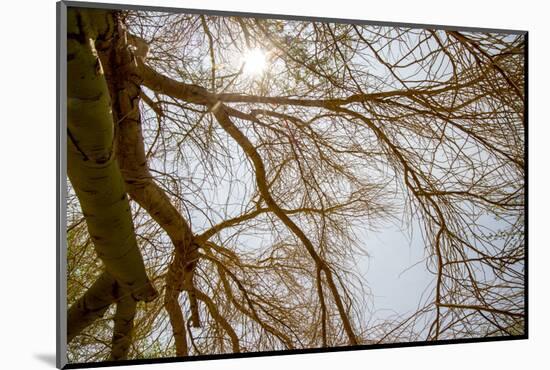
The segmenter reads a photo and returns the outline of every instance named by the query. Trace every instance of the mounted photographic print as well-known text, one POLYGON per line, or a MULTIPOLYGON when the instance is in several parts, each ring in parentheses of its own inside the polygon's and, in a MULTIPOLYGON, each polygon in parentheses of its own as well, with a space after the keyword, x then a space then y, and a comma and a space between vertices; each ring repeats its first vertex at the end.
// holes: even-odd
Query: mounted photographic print
POLYGON ((527 338, 526 153, 527 112, 526 108, 527 32, 408 24, 89 3, 58 2, 58 200, 58 367, 70 368, 391 347, 527 338))

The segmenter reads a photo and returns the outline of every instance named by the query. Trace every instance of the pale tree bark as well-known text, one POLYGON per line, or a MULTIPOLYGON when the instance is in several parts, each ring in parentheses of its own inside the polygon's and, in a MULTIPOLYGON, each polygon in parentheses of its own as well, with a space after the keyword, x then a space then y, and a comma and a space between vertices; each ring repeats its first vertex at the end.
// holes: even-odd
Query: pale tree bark
POLYGON ((113 27, 108 13, 96 11, 82 12, 69 10, 68 35, 68 159, 68 174, 81 206, 94 246, 106 269, 122 286, 128 289, 137 300, 150 300, 156 296, 156 292, 147 276, 142 257, 137 245, 125 185, 115 157, 114 144, 114 127, 108 88, 94 43, 97 36, 106 37, 113 27))
POLYGON ((128 354, 129 349, 132 342, 132 334, 134 323, 134 319, 136 312, 136 301, 129 295, 124 295, 117 303, 116 312, 114 318, 114 326, 112 340, 112 348, 110 358, 112 360, 117 360, 126 359, 128 354))
POLYGON ((106 272, 103 272, 85 294, 81 297, 72 305, 68 311, 68 326, 67 341, 70 342, 79 334, 95 321, 103 316, 112 303, 116 303, 116 312, 114 318, 114 329, 112 339, 112 349, 110 357, 112 360, 125 359, 127 356, 129 347, 131 343, 133 324, 135 314, 136 302, 129 291, 122 289, 116 280, 106 272))
POLYGON ((71 342, 76 335, 77 335, 97 319, 102 317, 111 304, 115 301, 114 292, 116 281, 112 276, 105 272, 103 272, 94 283, 86 292, 83 296, 78 299, 68 310, 67 322, 68 326, 67 338, 67 342, 71 342))
POLYGON ((99 54, 105 68, 105 73, 111 94, 112 106, 112 114, 116 123, 117 132, 116 139, 116 156, 129 195, 150 214, 153 219, 166 231, 175 248, 174 257, 166 277, 166 295, 164 301, 166 311, 169 315, 175 339, 177 356, 188 356, 188 350, 184 317, 178 300, 181 290, 187 291, 191 312, 191 320, 194 327, 200 327, 199 310, 193 280, 194 271, 198 256, 191 228, 181 214, 174 206, 166 194, 154 181, 148 167, 141 128, 141 117, 139 105, 141 92, 140 81, 135 69, 138 61, 142 61, 145 56, 130 52, 130 41, 138 39, 127 32, 121 22, 117 22, 112 42, 104 49, 99 54))
POLYGON ((68 97, 68 140, 67 159, 68 175, 80 203, 84 217, 97 254, 103 263, 106 271, 82 298, 69 309, 69 340, 91 323, 91 318, 101 317, 112 302, 118 299, 117 315, 120 329, 114 341, 122 343, 113 355, 120 359, 126 355, 125 340, 120 340, 119 333, 128 333, 127 326, 131 305, 128 301, 150 301, 158 295, 147 275, 142 256, 137 244, 132 217, 123 179, 115 157, 114 124, 111 112, 111 101, 107 84, 96 46, 101 43, 107 43, 113 32, 115 23, 112 12, 70 9, 68 13, 68 62, 67 67, 68 81, 67 85, 68 97), (113 287, 117 287, 117 292, 113 293, 113 287))
POLYGON ((187 356, 189 352, 187 341, 187 337, 185 321, 180 304, 178 299, 180 292, 177 288, 177 282, 173 280, 178 275, 172 271, 175 265, 171 263, 166 281, 166 287, 164 301, 164 307, 168 314, 174 338, 176 351, 176 356, 187 356))

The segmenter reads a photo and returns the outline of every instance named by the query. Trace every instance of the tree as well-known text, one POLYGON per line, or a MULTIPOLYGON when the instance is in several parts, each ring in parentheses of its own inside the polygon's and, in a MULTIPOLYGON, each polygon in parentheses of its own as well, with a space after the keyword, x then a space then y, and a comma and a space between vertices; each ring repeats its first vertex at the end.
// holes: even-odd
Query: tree
POLYGON ((524 39, 523 35, 232 17, 69 8, 68 15, 68 298, 69 361, 75 362, 320 347, 522 334, 524 330, 524 133, 524 39), (426 252, 426 268, 433 273, 434 282, 414 313, 379 322, 369 320, 368 284, 357 271, 356 259, 368 251, 357 234, 362 230, 372 231, 399 219, 407 229, 421 228, 426 252))

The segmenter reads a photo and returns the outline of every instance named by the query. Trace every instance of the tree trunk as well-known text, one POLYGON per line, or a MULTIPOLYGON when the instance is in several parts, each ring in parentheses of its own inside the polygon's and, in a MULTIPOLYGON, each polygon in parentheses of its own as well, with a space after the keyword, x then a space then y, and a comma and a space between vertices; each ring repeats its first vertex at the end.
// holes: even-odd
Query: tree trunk
POLYGON ((70 308, 67 315, 67 343, 71 342, 73 338, 91 324, 97 319, 102 317, 108 308, 115 300, 114 294, 116 282, 112 276, 104 271, 83 296, 78 299, 70 308))
MULTIPOLYGON (((185 290, 189 297, 193 327, 200 327, 200 318, 193 280, 194 272, 197 260, 197 252, 191 228, 178 210, 174 207, 166 194, 154 181, 147 164, 141 126, 141 115, 139 106, 141 91, 140 85, 141 80, 136 71, 137 63, 143 62, 144 54, 137 57, 131 53, 127 41, 137 39, 126 32, 122 23, 116 23, 114 35, 111 45, 100 53, 100 57, 104 62, 106 78, 110 89, 113 109, 112 113, 118 130, 116 137, 116 155, 127 190, 131 197, 146 210, 155 221, 163 228, 170 238, 175 248, 175 256, 171 268, 171 278, 167 280, 167 291, 171 291, 171 297, 166 302, 166 308, 172 323, 180 323, 181 308, 176 305, 180 290, 185 290)), ((182 355, 188 351, 185 346, 181 340, 176 342, 177 352, 182 355)), ((179 328, 173 327, 174 332, 182 330, 179 328)))
POLYGON ((68 13, 68 102, 68 142, 67 157, 68 175, 78 198, 96 251, 105 266, 107 272, 126 290, 130 291, 136 300, 152 300, 157 294, 146 273, 142 256, 137 246, 128 199, 126 194, 124 182, 115 157, 114 142, 114 126, 111 110, 111 102, 107 84, 94 42, 98 38, 105 41, 112 32, 114 23, 110 12, 88 10, 84 11, 70 9, 68 13))
POLYGON ((129 295, 125 295, 123 294, 118 301, 116 311, 114 318, 114 326, 112 340, 112 346, 110 360, 122 360, 127 358, 128 353, 132 340, 133 323, 136 311, 136 301, 129 295))

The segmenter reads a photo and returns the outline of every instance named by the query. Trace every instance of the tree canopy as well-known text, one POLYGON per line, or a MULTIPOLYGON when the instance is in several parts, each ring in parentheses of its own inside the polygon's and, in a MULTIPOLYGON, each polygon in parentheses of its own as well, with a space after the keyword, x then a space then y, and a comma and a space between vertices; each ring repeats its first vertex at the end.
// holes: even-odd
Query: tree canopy
POLYGON ((525 38, 521 34, 246 17, 136 11, 114 11, 70 8, 68 14, 68 143, 68 354, 70 362, 182 356, 517 335, 524 334, 525 254, 524 218, 525 204, 525 38), (370 252, 360 234, 377 232, 381 239, 388 224, 422 232, 425 269, 434 276, 413 313, 399 314, 385 320, 373 320, 369 282, 360 271, 361 258, 370 252))

